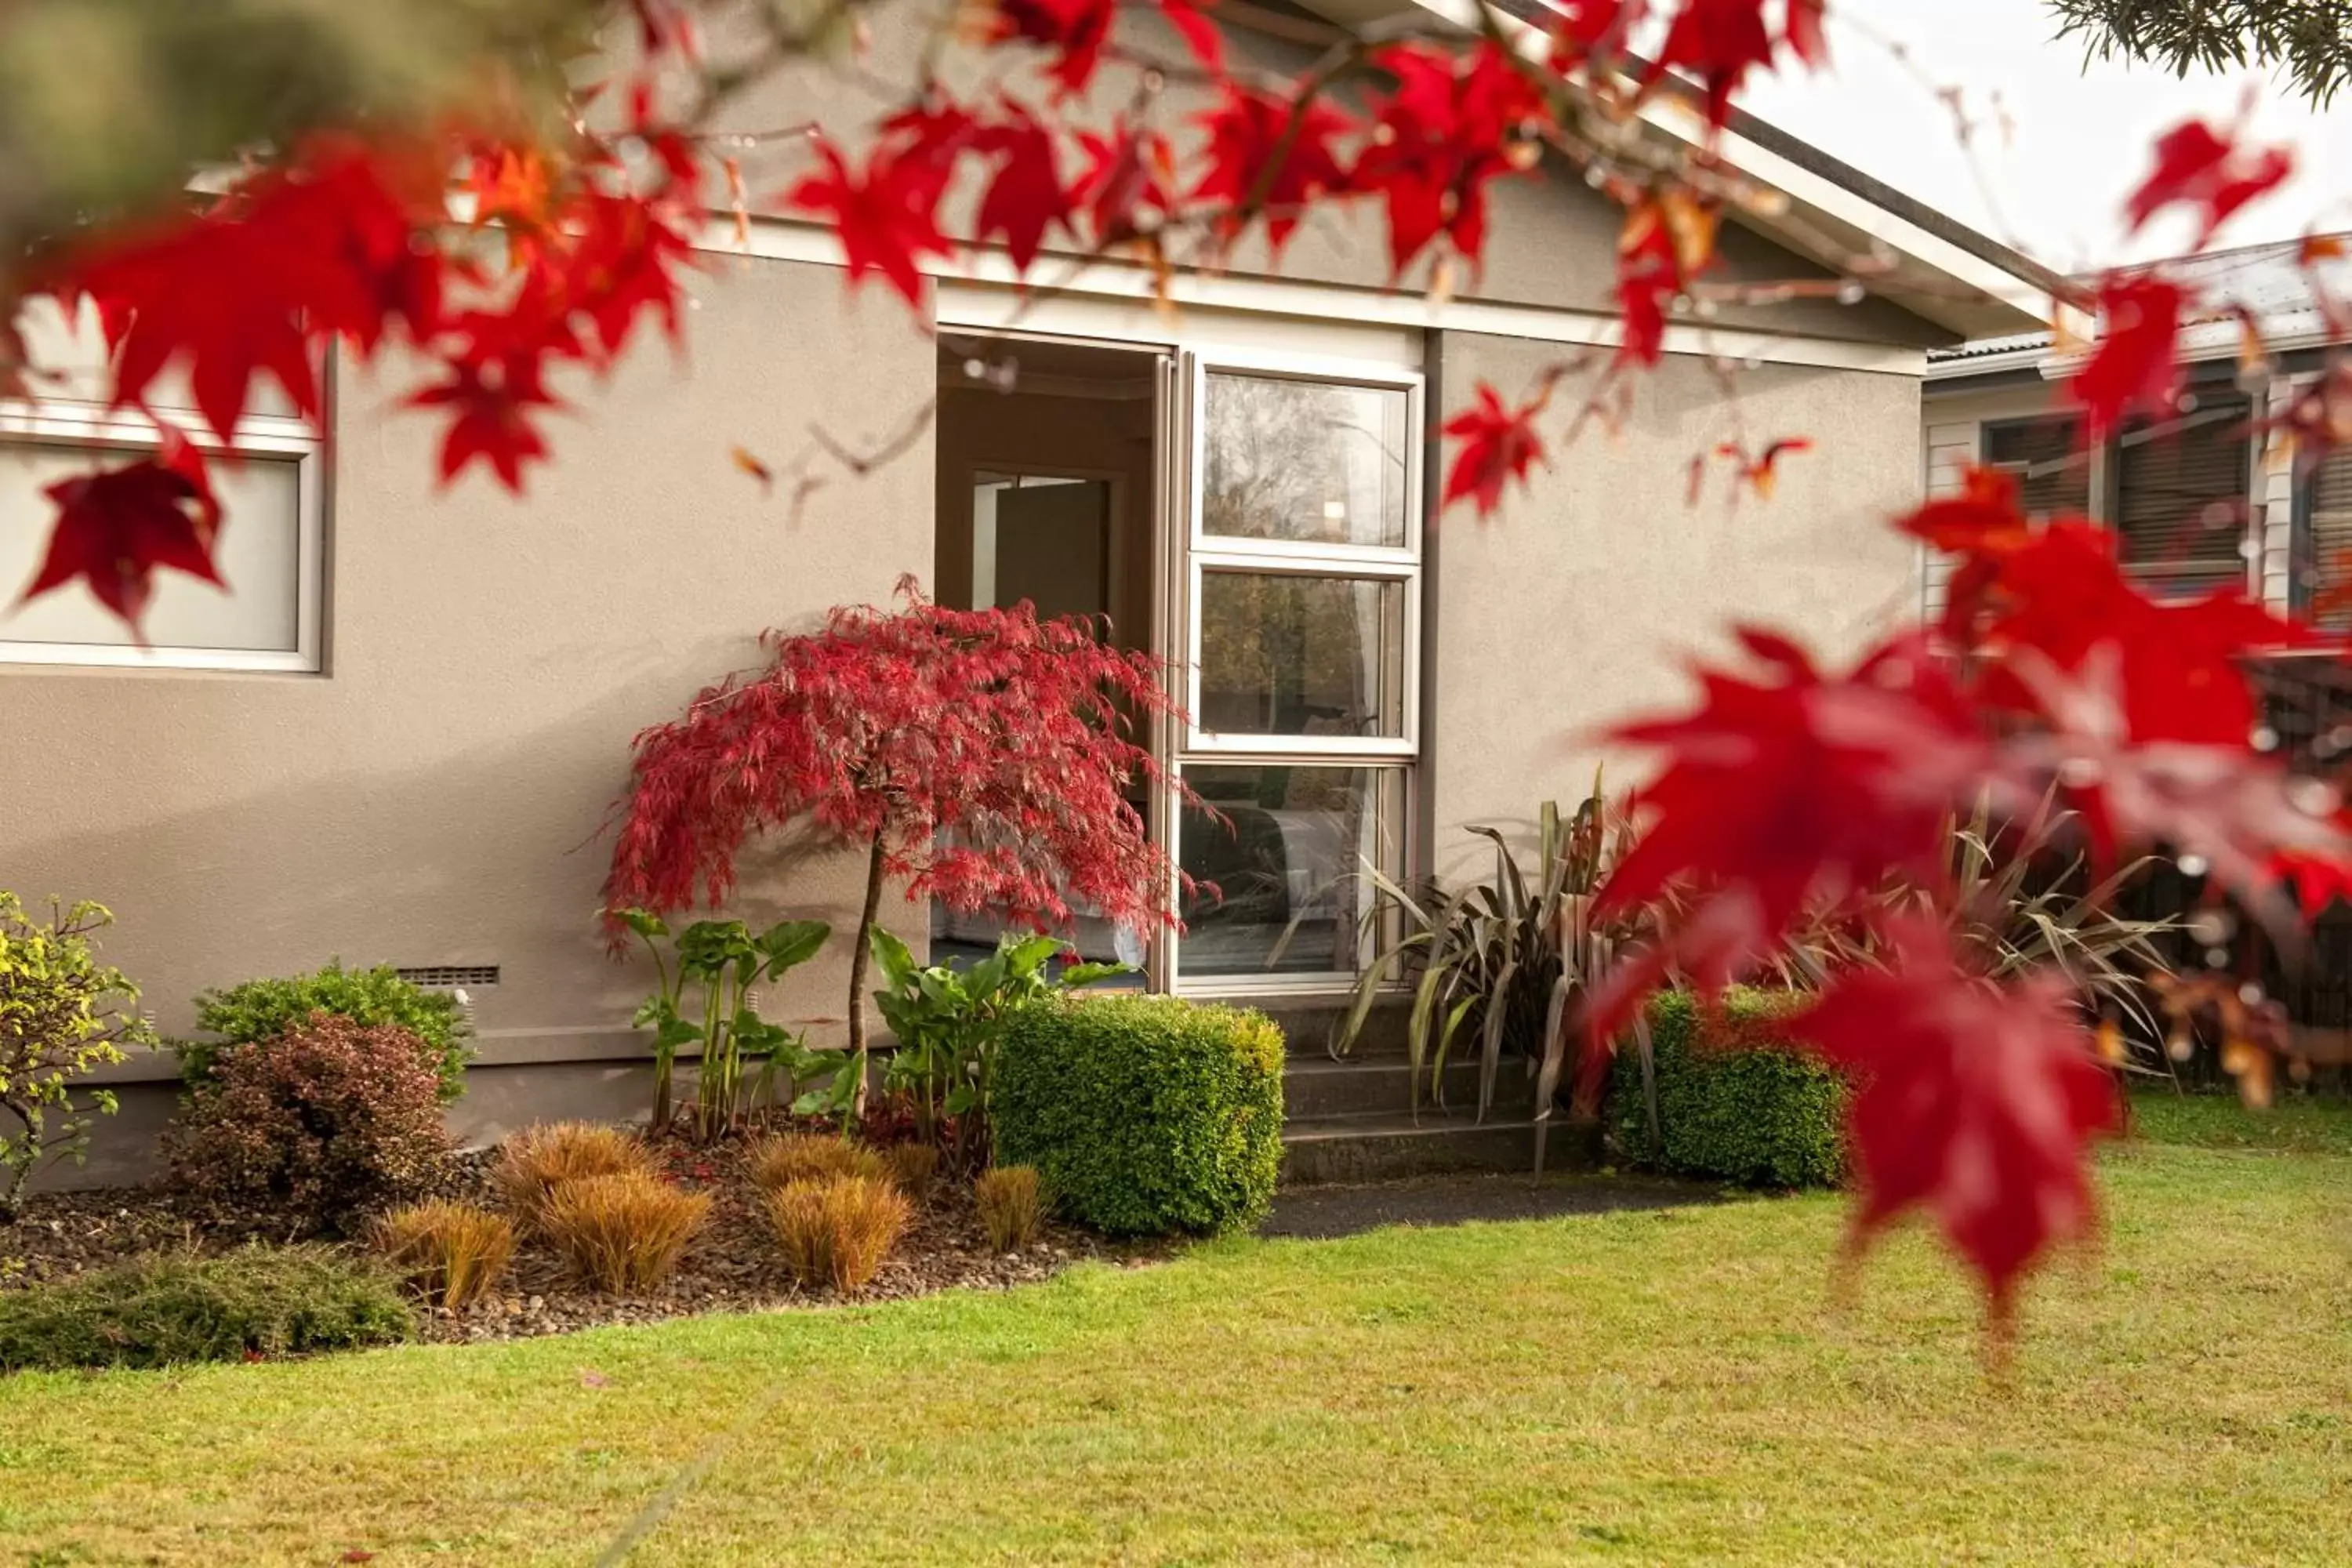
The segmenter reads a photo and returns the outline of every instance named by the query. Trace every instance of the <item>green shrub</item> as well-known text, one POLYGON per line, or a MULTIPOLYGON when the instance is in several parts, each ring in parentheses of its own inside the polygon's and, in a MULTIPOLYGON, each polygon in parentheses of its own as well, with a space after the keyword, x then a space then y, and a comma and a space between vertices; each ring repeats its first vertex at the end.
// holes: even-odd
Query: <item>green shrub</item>
POLYGON ((1638 1050, 1629 1042, 1618 1054, 1611 1090, 1610 1121, 1619 1146, 1630 1154, 1670 1172, 1759 1185, 1789 1187, 1835 1185, 1843 1179, 1845 1085, 1839 1074, 1808 1054, 1772 1044, 1772 1024, 1794 1005, 1785 994, 1734 989, 1722 999, 1722 1017, 1728 1039, 1706 1038, 1708 1021, 1692 994, 1673 992, 1653 1003, 1650 1013, 1662 1147, 1653 1151, 1638 1050))
POLYGON ((34 1173, 47 1160, 68 1156, 79 1163, 85 1155, 93 1112, 112 1114, 117 1106, 112 1091, 98 1089, 77 1100, 74 1082, 99 1068, 125 1060, 124 1046, 153 1044, 153 1032, 136 1008, 139 992, 120 971, 97 961, 95 933, 113 919, 102 906, 86 900, 65 908, 53 900, 47 921, 29 920, 16 894, 0 889, 0 1110, 9 1119, 0 1125, 0 1219, 15 1218, 34 1173))
POLYGON ((333 960, 320 971, 289 978, 252 980, 227 989, 204 992, 196 999, 198 1027, 218 1038, 174 1042, 184 1079, 192 1087, 210 1078, 219 1053, 231 1046, 271 1040, 320 1009, 364 1026, 394 1025, 410 1031, 430 1048, 439 1079, 439 1098, 446 1103, 461 1095, 470 1028, 462 1006, 454 994, 426 991, 403 980, 389 964, 367 970, 347 970, 333 960))
POLYGON ((1064 1216, 1112 1234, 1207 1233, 1255 1222, 1270 1204, 1279 1167, 1284 1045, 1279 1028, 1257 1012, 1132 994, 1066 997, 1038 1002, 1013 1016, 1006 1034, 994 1098, 998 1162, 1035 1166, 1064 1216))
POLYGON ((413 1337, 415 1321, 394 1280, 379 1270, 333 1249, 255 1246, 212 1258, 157 1253, 69 1281, 0 1293, 0 1370, 111 1366, 145 1367, 300 1353, 396 1342, 413 1337))

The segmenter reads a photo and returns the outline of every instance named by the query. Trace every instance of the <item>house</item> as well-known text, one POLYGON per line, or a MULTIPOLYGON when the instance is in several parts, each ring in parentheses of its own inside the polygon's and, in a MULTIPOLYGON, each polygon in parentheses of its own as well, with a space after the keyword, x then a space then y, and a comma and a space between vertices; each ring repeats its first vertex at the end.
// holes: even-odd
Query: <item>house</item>
MULTIPOLYGON (((2175 418, 2133 420, 2100 445, 2086 444, 2062 385, 2079 354, 2043 329, 1930 350, 1922 405, 1926 485, 1931 495, 1956 490, 1967 466, 1983 464, 2015 475, 2029 515, 2084 515, 2114 527, 2125 570, 2158 596, 2190 596, 2237 584, 2277 612, 2307 615, 2330 630, 2352 629, 2352 447, 2299 461, 2290 414, 2322 374, 2328 348, 2342 340, 2315 302, 2314 285, 2339 300, 2352 285, 2352 267, 2340 258, 2306 257, 2302 240, 2210 252, 2167 265, 2204 302, 2181 334, 2183 396, 2175 418), (2251 354, 2250 324, 2263 352, 2251 354)), ((2335 649, 2277 651, 2256 664, 2271 742, 2292 766, 2334 774, 2352 743, 2352 685, 2335 649)), ((2286 968, 2269 956, 2251 955, 2299 1023, 2339 1028, 2352 1024, 2352 911, 2339 905, 2319 921, 2310 962, 2286 968)), ((1923 610, 1941 609, 1945 563, 1923 562, 1923 610)))
MULTIPOLYGON (((1800 284, 1679 320, 1620 434, 1570 446, 1489 523, 1434 512, 1442 414, 1485 381, 1515 396, 1559 357, 1614 343, 1618 208, 1579 179, 1543 172, 1497 187, 1485 268, 1442 300, 1392 290, 1371 214, 1305 225, 1279 261, 1246 247, 1216 276, 1179 272, 1160 310, 1147 272, 1105 265, 1027 293, 998 257, 937 270, 925 324, 880 290, 850 295, 832 237, 803 222, 712 215, 684 355, 645 345, 605 384, 566 388, 579 410, 522 502, 475 478, 436 488, 432 426, 401 409, 402 367, 334 365, 325 429, 278 415, 251 419, 226 493, 228 596, 187 580, 163 588, 142 649, 92 603, 55 595, 0 620, 0 886, 102 900, 119 915, 107 953, 140 982, 164 1033, 188 1030, 199 990, 344 958, 467 991, 480 1050, 457 1123, 476 1134, 554 1115, 620 1115, 644 1104, 645 1042, 629 1023, 650 973, 608 955, 592 921, 606 858, 598 834, 627 769, 629 737, 725 671, 754 663, 761 629, 811 626, 831 605, 887 601, 904 573, 950 602, 1108 613, 1119 640, 1178 662, 1192 725, 1157 739, 1163 760, 1237 822, 1229 842, 1187 829, 1170 798, 1143 803, 1177 862, 1247 886, 1148 953, 1152 984, 1196 994, 1327 1000, 1354 977, 1357 893, 1335 891, 1362 857, 1401 873, 1475 867, 1467 825, 1518 821, 1591 772, 1571 737, 1684 690, 1676 657, 1738 620, 1781 625, 1835 649, 1915 606, 1916 559, 1885 521, 1918 498, 1917 434, 1932 352, 2049 325, 2053 279, 2029 262, 1756 121, 1740 120, 1721 152, 1769 195, 1725 229, 1716 280, 1800 284), (1688 505, 1688 464, 1733 435, 1722 365, 1748 432, 1810 437, 1769 505, 1688 505), (818 483, 764 488, 730 458, 735 448, 818 483), (1842 300, 1836 264, 1869 256, 1872 296, 1842 300), (880 454, 861 473, 831 452, 880 454)), ((152 442, 142 421, 64 396, 5 410, 0 578, 30 574, 41 487, 85 450, 152 442)), ((744 884, 748 918, 789 910, 854 921, 860 865, 784 844, 744 884)), ((117 1070, 124 1102, 82 1181, 137 1171, 173 1097, 168 1059, 117 1070)), ((730 108, 732 129, 874 111, 870 99, 798 76, 730 108)), ((838 940, 768 1011, 837 1032, 847 947, 838 940)), ((1235 30, 1233 55, 1293 68, 1307 57, 1235 30)), ((1645 133, 1694 142, 1696 116, 1662 103, 1645 133)), ((869 75, 915 45, 877 17, 869 75)), ((1105 67, 1105 100, 1132 91, 1130 69, 1105 67)), ((1169 124, 1198 89, 1171 79, 1169 124)), ((942 943, 988 934, 942 921, 942 943)))

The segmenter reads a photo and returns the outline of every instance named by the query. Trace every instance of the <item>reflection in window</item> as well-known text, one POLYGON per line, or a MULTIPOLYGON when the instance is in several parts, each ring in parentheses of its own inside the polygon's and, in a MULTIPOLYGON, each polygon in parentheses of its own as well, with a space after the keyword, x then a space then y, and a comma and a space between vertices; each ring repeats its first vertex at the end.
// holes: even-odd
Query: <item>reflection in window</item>
POLYGON ((1408 396, 1402 389, 1322 384, 1215 373, 1206 378, 1202 529, 1211 536, 1363 545, 1402 546, 1406 541, 1406 472, 1408 396))
POLYGON ((1394 875, 1398 856, 1385 824, 1402 821, 1402 769, 1286 764, 1187 765, 1182 774, 1206 808, 1187 807, 1180 833, 1181 867, 1196 884, 1186 896, 1179 967, 1187 976, 1354 973, 1377 945, 1360 923, 1370 889, 1362 870, 1368 863, 1394 875))
MULTIPOLYGON (((209 464, 209 478, 224 514, 214 557, 223 585, 176 571, 159 571, 142 627, 151 647, 229 653, 295 653, 299 647, 302 561, 299 463, 287 458, 217 456, 209 464)), ((12 596, 32 581, 46 552, 56 514, 47 486, 152 455, 152 447, 81 446, 13 437, 0 442, 0 583, 12 596)), ((130 648, 138 641, 131 629, 78 581, 0 611, 0 660, 13 643, 130 648)))
POLYGON ((2224 395, 2185 400, 2181 416, 2157 425, 2139 420, 2126 426, 2116 445, 2114 522, 2118 534, 2120 560, 2154 592, 2185 595, 2246 582, 2251 403, 2244 395, 2224 395))
POLYGON ((1200 608, 1202 685, 1198 720, 1204 730, 1232 734, 1395 736, 1402 734, 1404 586, 1395 582, 1213 571, 1203 574, 1200 608))
POLYGON ((2059 514, 2084 516, 2090 512, 2090 453, 2081 444, 2079 421, 2070 416, 2057 416, 1987 425, 1982 435, 1985 466, 2007 472, 2017 481, 2021 508, 2030 519, 2043 519, 2059 514))

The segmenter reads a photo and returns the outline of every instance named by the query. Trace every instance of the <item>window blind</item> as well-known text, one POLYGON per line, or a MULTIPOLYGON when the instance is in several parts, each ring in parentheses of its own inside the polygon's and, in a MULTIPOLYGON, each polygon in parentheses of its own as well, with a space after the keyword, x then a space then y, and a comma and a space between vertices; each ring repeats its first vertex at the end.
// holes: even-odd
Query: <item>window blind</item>
POLYGON ((2242 395, 2202 397, 2193 410, 2171 420, 2127 426, 2116 447, 2114 522, 2122 563, 2151 588, 2185 595, 2246 582, 2251 404, 2242 395))

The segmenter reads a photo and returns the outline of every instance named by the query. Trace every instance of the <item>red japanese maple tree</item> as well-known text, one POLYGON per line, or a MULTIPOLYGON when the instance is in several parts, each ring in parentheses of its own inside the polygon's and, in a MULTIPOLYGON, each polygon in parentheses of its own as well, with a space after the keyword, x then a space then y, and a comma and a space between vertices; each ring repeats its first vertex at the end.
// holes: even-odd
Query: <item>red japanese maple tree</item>
MULTIPOLYGON (((1251 5, 1174 0, 1137 6, 1174 28, 1173 51, 1137 45, 1115 0, 987 0, 941 8, 871 125, 721 129, 720 112, 751 82, 861 40, 877 0, 736 9, 722 0, 407 0, 435 70, 346 58, 320 6, 303 47, 242 49, 236 29, 293 26, 283 8, 224 6, 207 38, 279 74, 313 61, 330 91, 276 78, 203 97, 209 118, 183 125, 160 100, 102 124, 128 171, 60 160, 0 190, 13 295, 93 307, 112 353, 110 398, 162 427, 158 455, 58 483, 49 547, 28 595, 79 581, 135 628, 163 570, 211 580, 221 526, 201 449, 232 442, 259 380, 315 416, 326 347, 365 360, 394 343, 425 368, 407 403, 444 424, 440 472, 524 486, 563 367, 602 371, 650 328, 678 335, 684 277, 711 208, 785 210, 831 226, 855 287, 876 277, 919 307, 928 270, 992 247, 1042 289, 1044 266, 1219 267, 1246 237, 1280 247, 1318 209, 1355 203, 1382 214, 1395 282, 1441 292, 1482 260, 1493 183, 1559 167, 1617 204, 1618 342, 1508 391, 1481 385, 1450 419, 1445 500, 1489 517, 1549 453, 1621 416, 1678 326, 1700 334, 1710 302, 1868 293, 1870 258, 1834 278, 1734 281, 1717 264, 1719 225, 1760 198, 1728 163, 1642 130, 1667 97, 1719 133, 1753 77, 1824 63, 1832 0, 1556 0, 1536 22, 1482 0, 1465 25, 1355 31, 1251 5), (1316 46, 1287 77, 1234 67, 1219 28, 1316 46), (189 439, 145 401, 165 372, 185 374, 211 442, 189 439), (620 68, 584 86, 583 39, 600 23, 620 68), (1111 59, 1144 68, 1115 101, 1091 92, 1111 59), (1171 109, 1177 79, 1205 90, 1205 109, 1171 109), (769 153, 790 163, 772 180, 746 171, 769 153)), ((1649 836, 1601 898, 1617 906, 1670 889, 1679 915, 1603 984, 1589 1012, 1588 1083, 1606 1059, 1612 1021, 1671 975, 1720 984, 1806 919, 1872 916, 1872 884, 1929 862, 1943 809, 1956 802, 2065 794, 2102 838, 2197 855, 2261 917, 2292 919, 2277 881, 2343 886, 2352 848, 2333 788, 2291 778, 2257 741, 2244 656, 2310 637, 2233 590, 2184 605, 2149 599, 2086 521, 2032 527, 1995 475, 1891 522, 1955 558, 1950 607, 1934 628, 1906 628, 1835 670, 1775 633, 1749 632, 1742 668, 1701 670, 1697 708, 1620 732, 1660 762, 1641 807, 1649 836)), ((1165 919, 1160 868, 1122 795, 1151 763, 1123 725, 1160 704, 1148 670, 1072 628, 913 603, 901 612, 845 611, 818 637, 779 638, 765 675, 719 685, 641 740, 608 894, 662 908, 723 894, 748 835, 798 816, 867 847, 871 878, 1058 920, 1082 901, 1120 919, 1165 919)), ((2000 1305, 2045 1243, 2088 1223, 2084 1144, 2102 1127, 2083 1024, 2042 984, 1995 985, 1915 931, 1886 931, 1892 967, 1832 987, 1805 1025, 1823 1052, 1867 1066, 1877 1087, 1855 1101, 1864 1233, 1912 1204, 1934 1208, 2000 1305)), ((2183 323, 2230 313, 2212 286, 2160 266, 2051 286, 2091 339, 2065 384, 2088 434, 2176 413, 2183 323)), ((2200 121, 2165 135, 2117 227, 2181 206, 2201 220, 2201 244, 2289 174, 2289 155, 2200 121)), ((2352 438, 2352 367, 2339 353, 2277 421, 2306 467, 2352 438)), ((1790 431, 1714 449, 1758 493, 1806 441, 1790 431)), ((2352 322, 2320 272, 2344 247, 2323 236, 2304 247, 2315 310, 2339 344, 2352 322)), ((46 375, 13 334, 0 343, 0 390, 37 394, 46 375)), ((141 8, 118 6, 90 26, 138 28, 141 8)))
POLYGON ((866 855, 866 882, 849 980, 849 1038, 862 1072, 866 1047, 864 1004, 868 940, 887 881, 898 880, 909 900, 935 897, 958 911, 989 911, 1048 931, 1066 930, 1081 910, 1139 933, 1175 921, 1166 858, 1150 845, 1136 802, 1160 773, 1140 734, 1155 716, 1173 711, 1153 659, 1104 645, 1082 618, 1039 619, 1030 607, 960 611, 928 602, 904 582, 902 608, 840 607, 812 635, 768 634, 772 663, 749 679, 731 676, 698 694, 680 718, 640 732, 627 793, 618 804, 606 908, 661 910, 724 903, 736 885, 736 858, 758 833, 801 824, 866 855))

